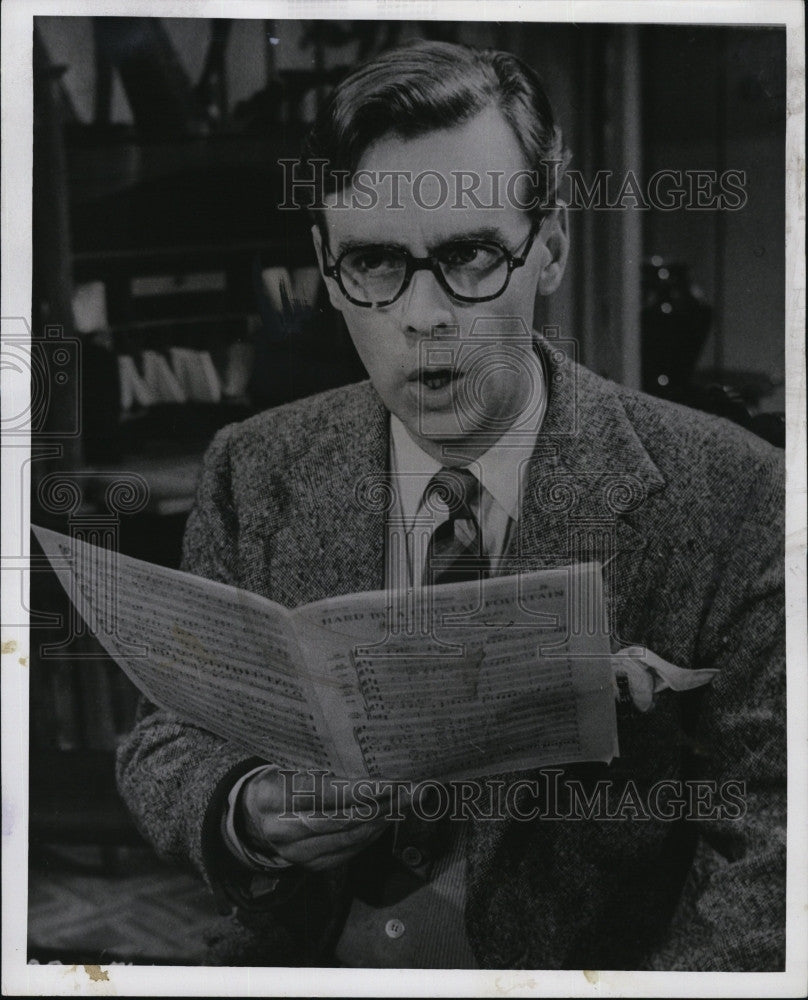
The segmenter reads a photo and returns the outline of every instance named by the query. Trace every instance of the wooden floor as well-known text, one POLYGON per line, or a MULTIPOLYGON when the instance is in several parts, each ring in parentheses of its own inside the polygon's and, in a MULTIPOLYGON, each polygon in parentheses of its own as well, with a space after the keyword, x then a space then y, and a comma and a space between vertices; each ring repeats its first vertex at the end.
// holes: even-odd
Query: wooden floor
POLYGON ((207 939, 227 919, 218 915, 213 899, 200 880, 162 864, 147 848, 116 848, 114 859, 102 858, 99 847, 61 846, 45 848, 30 858, 28 930, 29 960, 101 965, 111 963, 200 965, 204 960, 207 939))

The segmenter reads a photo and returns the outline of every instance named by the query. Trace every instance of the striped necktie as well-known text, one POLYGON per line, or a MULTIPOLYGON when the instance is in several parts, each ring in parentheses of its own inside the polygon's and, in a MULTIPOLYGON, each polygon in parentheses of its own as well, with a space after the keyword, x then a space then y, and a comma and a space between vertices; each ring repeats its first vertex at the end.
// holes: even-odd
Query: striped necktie
POLYGON ((479 523, 474 509, 479 507, 480 483, 469 469, 452 469, 444 468, 434 475, 427 486, 424 494, 426 506, 434 510, 434 500, 439 499, 449 510, 449 519, 434 530, 429 543, 423 577, 423 585, 455 583, 488 577, 490 573, 490 561, 483 546, 479 523))

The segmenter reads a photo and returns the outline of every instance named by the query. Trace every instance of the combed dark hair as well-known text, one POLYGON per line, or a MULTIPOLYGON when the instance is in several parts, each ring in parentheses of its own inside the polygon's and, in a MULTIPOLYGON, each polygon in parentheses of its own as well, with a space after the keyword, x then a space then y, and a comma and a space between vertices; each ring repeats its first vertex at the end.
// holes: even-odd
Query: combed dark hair
POLYGON ((307 161, 327 161, 322 174, 323 190, 318 183, 312 209, 322 206, 323 198, 347 183, 358 168, 362 155, 373 142, 388 134, 408 139, 463 123, 490 107, 498 108, 512 129, 524 154, 528 169, 538 172, 538 185, 532 196, 538 197, 540 207, 548 204, 556 191, 547 189, 561 176, 561 170, 547 169, 549 163, 567 163, 560 129, 554 121, 552 109, 536 72, 510 53, 442 42, 418 42, 382 53, 350 74, 336 87, 321 111, 305 143, 302 157, 307 161))

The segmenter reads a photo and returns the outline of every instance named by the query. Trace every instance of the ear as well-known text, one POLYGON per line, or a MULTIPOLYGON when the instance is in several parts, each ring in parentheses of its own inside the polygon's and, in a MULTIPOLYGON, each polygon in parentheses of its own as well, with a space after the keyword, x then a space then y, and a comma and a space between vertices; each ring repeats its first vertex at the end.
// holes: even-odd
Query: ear
POLYGON ((565 272, 569 246, 567 205, 559 205, 546 219, 541 229, 543 260, 538 282, 538 293, 544 296, 549 295, 557 289, 565 272))
POLYGON ((326 275, 324 271, 325 259, 324 247, 322 234, 319 226, 315 223, 311 228, 311 232, 318 264, 322 276, 328 293, 331 304, 336 310, 342 312, 344 306, 345 300, 336 281, 326 275))

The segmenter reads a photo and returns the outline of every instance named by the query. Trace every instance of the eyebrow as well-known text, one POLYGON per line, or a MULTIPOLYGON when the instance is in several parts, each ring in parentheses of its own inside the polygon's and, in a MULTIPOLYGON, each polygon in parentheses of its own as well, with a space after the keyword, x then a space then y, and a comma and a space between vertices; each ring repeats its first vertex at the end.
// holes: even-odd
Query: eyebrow
POLYGON ((350 250, 361 249, 372 247, 386 247, 392 249, 397 249, 403 251, 409 251, 406 246, 394 240, 385 241, 381 240, 364 240, 347 238, 338 242, 335 249, 336 257, 350 250))
MULTIPOLYGON (((507 247, 509 242, 500 229, 494 226, 482 226, 446 237, 429 245, 427 249, 430 254, 441 248, 451 244, 469 242, 493 242, 507 247)), ((411 253, 407 246, 395 240, 386 241, 382 240, 365 240, 346 238, 338 242, 335 250, 337 257, 351 250, 361 249, 371 247, 385 247, 411 253)))

